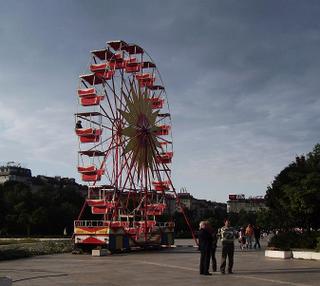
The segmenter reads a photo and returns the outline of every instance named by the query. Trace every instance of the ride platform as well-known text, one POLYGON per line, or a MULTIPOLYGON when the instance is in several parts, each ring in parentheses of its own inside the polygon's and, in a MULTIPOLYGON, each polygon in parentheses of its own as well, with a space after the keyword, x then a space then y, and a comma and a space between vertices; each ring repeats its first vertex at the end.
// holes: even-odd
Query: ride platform
POLYGON ((91 249, 99 247, 107 249, 112 252, 124 251, 128 251, 133 248, 162 247, 160 246, 169 247, 174 245, 174 222, 157 223, 156 225, 145 228, 143 223, 141 222, 134 227, 130 227, 126 225, 121 225, 121 222, 112 222, 100 220, 81 220, 74 222, 74 234, 75 248, 86 249, 91 248, 91 249))

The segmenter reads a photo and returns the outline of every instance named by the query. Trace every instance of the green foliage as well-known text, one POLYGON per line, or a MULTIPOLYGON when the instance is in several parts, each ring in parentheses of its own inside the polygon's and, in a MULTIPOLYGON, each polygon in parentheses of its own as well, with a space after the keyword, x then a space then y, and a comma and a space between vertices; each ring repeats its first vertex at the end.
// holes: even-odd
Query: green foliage
POLYGON ((274 214, 270 209, 261 209, 263 210, 259 210, 256 214, 256 224, 260 226, 262 229, 266 230, 270 230, 275 229, 277 225, 274 223, 278 220, 277 219, 274 214))
POLYGON ((23 243, 11 244, 5 247, 4 246, 0 248, 0 261, 3 260, 14 259, 28 257, 36 255, 43 255, 59 253, 72 252, 72 244, 70 240, 67 241, 39 241, 35 243, 23 243))
POLYGON ((318 251, 320 251, 320 234, 317 238, 317 242, 316 249, 318 251))
POLYGON ((293 248, 312 249, 316 249, 317 245, 317 241, 320 237, 320 233, 318 232, 308 232, 304 233, 290 232, 283 232, 272 237, 268 245, 269 247, 273 247, 279 249, 286 250, 295 249, 293 248))
POLYGON ((256 222, 256 213, 252 212, 248 212, 242 209, 239 213, 232 213, 230 216, 231 225, 237 227, 245 227, 249 224, 255 224, 256 222))
POLYGON ((295 227, 299 227, 310 230, 311 229, 318 229, 320 226, 320 165, 320 144, 317 144, 312 151, 306 156, 297 157, 295 162, 292 163, 281 171, 279 175, 276 177, 271 186, 268 187, 266 195, 266 201, 267 205, 270 209, 270 222, 275 227, 283 229, 289 229, 295 227))
POLYGON ((60 187, 45 185, 32 189, 28 186, 24 184, 16 182, 6 182, 0 189, 0 202, 1 206, 0 210, 0 235, 7 235, 15 236, 24 235, 62 235, 64 228, 67 228, 67 232, 71 233, 73 229, 73 220, 77 217, 78 213, 81 208, 84 199, 77 188, 73 186, 60 187))
MULTIPOLYGON (((212 227, 216 229, 220 228, 223 224, 223 221, 226 216, 226 210, 222 208, 218 207, 213 210, 208 210, 200 214, 199 214, 198 210, 193 210, 185 209, 185 213, 194 231, 197 233, 199 226, 200 221, 205 220, 209 221, 212 227)), ((189 228, 181 212, 175 212, 173 219, 175 223, 175 236, 178 238, 191 238, 192 236, 189 228)))

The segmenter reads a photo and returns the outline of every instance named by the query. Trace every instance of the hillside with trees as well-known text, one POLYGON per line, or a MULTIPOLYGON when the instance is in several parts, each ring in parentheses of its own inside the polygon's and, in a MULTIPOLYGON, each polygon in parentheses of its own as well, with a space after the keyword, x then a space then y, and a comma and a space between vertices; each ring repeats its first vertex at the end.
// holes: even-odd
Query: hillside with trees
POLYGON ((74 185, 59 187, 50 185, 46 185, 33 189, 28 185, 17 182, 7 182, 0 186, 0 236, 7 236, 54 235, 63 235, 65 228, 67 233, 71 234, 73 230, 73 220, 76 218, 83 203, 84 199, 80 192, 78 187, 74 185))

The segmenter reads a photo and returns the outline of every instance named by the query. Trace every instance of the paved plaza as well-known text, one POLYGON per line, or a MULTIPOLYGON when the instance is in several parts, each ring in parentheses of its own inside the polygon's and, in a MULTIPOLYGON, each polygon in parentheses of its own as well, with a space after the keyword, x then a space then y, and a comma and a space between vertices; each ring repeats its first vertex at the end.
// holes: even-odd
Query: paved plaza
MULTIPOLYGON (((196 248, 186 246, 158 251, 143 251, 119 254, 103 257, 93 257, 89 255, 79 255, 65 254, 41 256, 31 258, 0 262, 0 276, 9 276, 13 281, 13 285, 19 286, 26 285, 92 285, 114 286, 121 285, 125 286, 142 285, 228 285, 236 286, 241 285, 249 286, 258 285, 290 285, 297 286, 320 285, 320 261, 270 259, 264 256, 264 251, 247 250, 242 252, 236 245, 234 275, 221 275, 219 271, 210 276, 198 275, 199 253, 196 248)), ((221 246, 217 250, 217 259, 219 264, 221 253, 221 246)), ((185 245, 193 242, 184 240, 176 242, 185 245)))

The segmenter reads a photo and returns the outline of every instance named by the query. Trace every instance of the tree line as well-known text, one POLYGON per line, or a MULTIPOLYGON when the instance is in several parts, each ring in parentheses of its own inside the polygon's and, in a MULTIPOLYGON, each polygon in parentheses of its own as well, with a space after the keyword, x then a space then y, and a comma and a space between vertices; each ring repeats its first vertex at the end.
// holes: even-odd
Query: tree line
MULTIPOLYGON (((214 227, 222 227, 224 217, 229 216, 234 226, 244 226, 249 223, 256 224, 267 230, 274 229, 280 229, 287 230, 295 228, 302 228, 309 231, 320 229, 320 144, 316 144, 312 151, 305 156, 297 156, 295 160, 282 170, 267 189, 265 198, 268 209, 253 213, 242 211, 238 214, 227 214, 226 210, 219 208, 213 211, 208 211, 202 219, 208 219, 214 227)), ((56 186, 45 185, 32 188, 28 185, 16 182, 7 182, 0 186, 0 235, 62 235, 65 229, 69 235, 73 230, 73 221, 77 216, 85 199, 81 194, 77 185, 56 186)), ((181 213, 176 212, 173 217, 177 233, 187 234, 189 230, 181 213)), ((197 231, 199 221, 192 219, 195 215, 190 210, 186 210, 186 214, 191 220, 192 227, 197 231)), ((85 210, 85 216, 93 218, 89 210, 85 210)), ((164 221, 173 218, 165 217, 160 218, 164 221)))
POLYGON ((0 236, 51 235, 62 235, 66 229, 68 234, 71 234, 73 230, 73 220, 76 218, 83 203, 84 199, 80 193, 79 188, 75 185, 56 187, 58 186, 46 185, 40 186, 33 188, 28 185, 18 182, 9 182, 0 185, 0 236))

